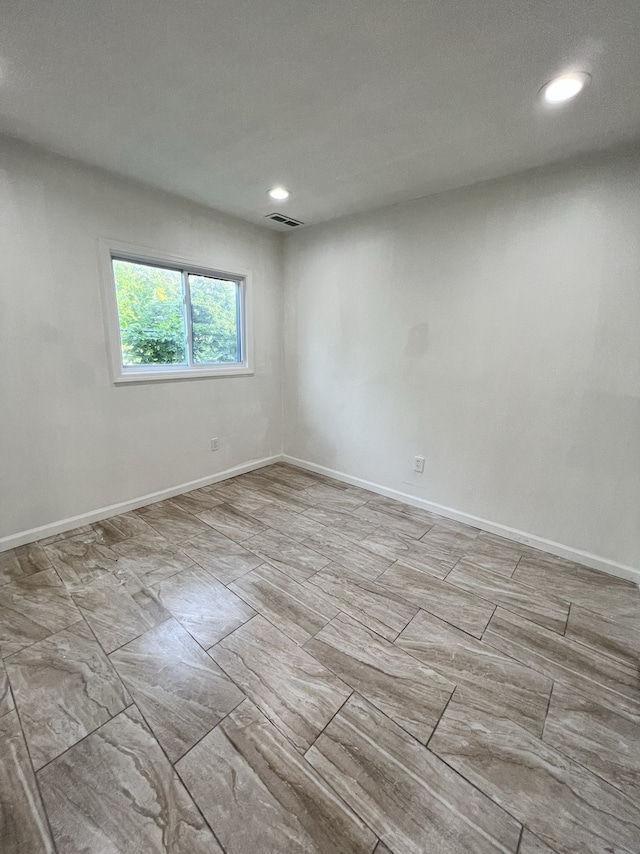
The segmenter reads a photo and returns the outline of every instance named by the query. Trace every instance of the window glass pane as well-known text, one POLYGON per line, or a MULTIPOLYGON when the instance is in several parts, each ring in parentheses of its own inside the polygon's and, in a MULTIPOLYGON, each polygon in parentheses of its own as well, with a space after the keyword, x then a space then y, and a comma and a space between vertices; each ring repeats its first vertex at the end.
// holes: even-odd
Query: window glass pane
POLYGON ((211 277, 189 274, 193 344, 193 360, 195 364, 210 363, 233 363, 242 361, 240 339, 239 312, 240 288, 237 282, 223 280, 211 277))
POLYGON ((181 272, 124 260, 114 259, 113 265, 116 288, 122 348, 123 366, 151 364, 166 365, 187 364, 186 331, 181 272))

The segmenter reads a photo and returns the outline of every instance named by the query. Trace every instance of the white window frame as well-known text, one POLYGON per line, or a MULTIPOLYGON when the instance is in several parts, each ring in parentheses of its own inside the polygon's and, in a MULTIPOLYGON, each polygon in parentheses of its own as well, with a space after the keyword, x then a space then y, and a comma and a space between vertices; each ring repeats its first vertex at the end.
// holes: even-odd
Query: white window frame
MULTIPOLYGON (((233 265, 233 272, 224 264, 213 263, 208 260, 187 258, 148 248, 112 240, 99 239, 99 253, 105 325, 111 373, 114 384, 220 377, 245 376, 253 374, 253 344, 251 271, 233 265), (239 314, 242 362, 229 363, 194 365, 167 365, 123 366, 122 349, 113 258, 180 270, 186 278, 187 274, 208 276, 238 282, 240 306, 239 314)), ((190 312, 186 306, 186 322, 190 330, 190 312)))

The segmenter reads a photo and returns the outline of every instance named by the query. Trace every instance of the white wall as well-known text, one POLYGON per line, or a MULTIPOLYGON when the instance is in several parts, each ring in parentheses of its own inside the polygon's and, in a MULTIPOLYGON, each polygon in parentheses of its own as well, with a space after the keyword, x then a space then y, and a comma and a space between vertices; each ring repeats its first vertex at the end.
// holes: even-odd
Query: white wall
POLYGON ((5 140, 0 147, 0 538, 206 476, 247 461, 280 453, 282 436, 281 363, 281 236, 203 208, 5 140), (113 386, 109 374, 100 294, 97 241, 101 236, 200 259, 230 270, 237 266, 253 270, 255 376, 113 386), (209 451, 209 439, 220 438, 220 451, 209 451))
POLYGON ((640 159, 625 151, 608 156, 520 176, 339 221, 288 236, 285 245, 285 451, 296 457, 621 563, 638 567, 640 551, 640 159), (415 454, 427 457, 424 475, 411 472, 415 454))
MULTIPOLYGON (((285 242, 285 450, 293 456, 621 563, 638 566, 640 557, 640 156, 621 153, 532 173, 319 226, 288 236, 285 242), (411 472, 415 453, 427 457, 424 476, 411 472)), ((280 235, 4 139, 0 149, 0 538, 193 480, 282 451, 282 260, 280 235), (254 271, 256 376, 114 386, 109 379, 99 282, 97 240, 101 236, 254 271), (209 451, 210 437, 220 437, 220 451, 209 451)))

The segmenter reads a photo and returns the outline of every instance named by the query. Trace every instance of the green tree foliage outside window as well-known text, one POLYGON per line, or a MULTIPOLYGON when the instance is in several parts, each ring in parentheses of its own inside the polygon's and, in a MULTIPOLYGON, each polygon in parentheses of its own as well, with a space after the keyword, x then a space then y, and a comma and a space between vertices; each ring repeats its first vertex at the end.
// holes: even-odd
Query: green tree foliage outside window
POLYGON ((238 287, 236 283, 203 276, 189 275, 189 282, 191 301, 193 337, 193 357, 195 363, 203 363, 218 362, 231 363, 240 361, 240 356, 238 343, 237 314, 238 287))
MULTIPOLYGON (((181 272, 114 258, 113 264, 118 306, 123 362, 125 366, 148 364, 188 364, 188 353, 181 272)), ((193 359, 196 364, 240 361, 238 326, 238 287, 237 283, 204 276, 188 275, 191 298, 193 359)))

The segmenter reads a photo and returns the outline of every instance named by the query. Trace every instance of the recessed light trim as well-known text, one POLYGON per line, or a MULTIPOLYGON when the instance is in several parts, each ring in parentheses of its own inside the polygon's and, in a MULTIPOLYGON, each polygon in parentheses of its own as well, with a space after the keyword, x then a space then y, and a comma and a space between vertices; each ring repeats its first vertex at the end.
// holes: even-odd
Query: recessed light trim
POLYGON ((274 200, 279 201, 283 201, 287 200, 290 196, 290 192, 285 188, 281 186, 275 186, 268 191, 269 197, 274 200))
POLYGON ((591 75, 586 72, 580 71, 561 75, 548 82, 541 90, 542 97, 545 103, 552 106, 565 103, 579 94, 591 81, 591 75))

